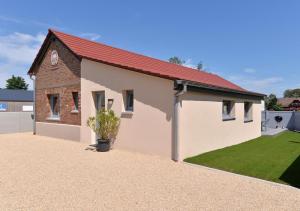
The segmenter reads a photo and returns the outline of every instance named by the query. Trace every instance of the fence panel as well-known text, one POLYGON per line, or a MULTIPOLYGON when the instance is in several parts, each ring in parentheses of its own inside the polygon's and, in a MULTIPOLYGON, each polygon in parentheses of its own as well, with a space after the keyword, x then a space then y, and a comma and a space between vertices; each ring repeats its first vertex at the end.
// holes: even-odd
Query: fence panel
POLYGON ((32 112, 0 112, 0 133, 12 133, 25 132, 29 132, 33 131, 33 125, 32 112))
POLYGON ((263 125, 265 125, 266 128, 274 128, 281 127, 286 128, 290 130, 296 130, 300 131, 300 111, 263 111, 262 114, 262 121, 264 122, 263 125), (275 116, 280 116, 284 119, 279 123, 278 124, 275 120, 275 116))
POLYGON ((300 112, 295 112, 294 116, 295 114, 294 123, 294 130, 300 131, 300 112))

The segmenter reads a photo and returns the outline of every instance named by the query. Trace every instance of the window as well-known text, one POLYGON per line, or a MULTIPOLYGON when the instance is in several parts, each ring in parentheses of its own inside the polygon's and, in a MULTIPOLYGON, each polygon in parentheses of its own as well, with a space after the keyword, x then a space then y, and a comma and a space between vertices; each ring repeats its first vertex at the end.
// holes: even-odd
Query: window
POLYGON ((100 109, 105 109, 105 92, 103 91, 98 91, 100 92, 95 92, 94 95, 95 107, 97 111, 102 110, 100 109))
POLYGON ((125 93, 125 111, 133 112, 134 106, 134 97, 133 90, 126 90, 125 93))
POLYGON ((225 100, 224 102, 223 100, 222 112, 223 120, 233 120, 235 119, 235 115, 234 112, 235 114, 234 107, 234 102, 232 101, 225 100))
POLYGON ((53 66, 58 64, 58 54, 56 50, 53 50, 51 53, 51 65, 53 66))
POLYGON ((78 96, 78 92, 72 92, 73 102, 73 106, 72 111, 78 112, 78 107, 79 103, 78 105, 79 100, 78 96))
POLYGON ((252 121, 252 103, 250 102, 244 102, 244 121, 247 122, 252 121))
POLYGON ((59 95, 57 94, 53 94, 55 95, 49 95, 50 106, 51 114, 50 118, 55 119, 59 119, 60 106, 59 105, 59 95))

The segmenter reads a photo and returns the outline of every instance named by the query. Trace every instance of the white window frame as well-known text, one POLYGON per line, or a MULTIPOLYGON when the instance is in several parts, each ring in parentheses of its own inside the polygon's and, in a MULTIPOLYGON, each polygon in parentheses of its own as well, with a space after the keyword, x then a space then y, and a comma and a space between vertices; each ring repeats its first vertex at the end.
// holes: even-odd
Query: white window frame
POLYGON ((127 112, 133 112, 134 110, 134 91, 132 90, 125 90, 124 93, 124 111, 127 112), (132 101, 132 103, 129 102, 132 101), (133 105, 130 105, 131 104, 133 105))
POLYGON ((222 103, 222 120, 225 121, 231 120, 235 120, 235 102, 232 100, 223 100, 222 103), (227 106, 226 107, 226 108, 223 107, 227 106), (229 109, 228 107, 229 105, 229 109))
POLYGON ((249 122, 253 121, 253 103, 251 102, 247 101, 245 102, 244 103, 244 122, 249 122), (246 106, 248 106, 247 110, 246 107, 246 106))
POLYGON ((77 113, 79 110, 79 92, 72 92, 73 105, 72 112, 77 113), (77 103, 76 101, 77 98, 77 103))
POLYGON ((48 95, 49 97, 50 110, 51 114, 50 112, 50 117, 47 119, 54 120, 60 120, 60 98, 59 94, 50 94, 48 95), (58 114, 53 114, 53 110, 55 109, 53 103, 53 98, 56 97, 57 97, 58 109, 59 107, 58 112, 58 114))

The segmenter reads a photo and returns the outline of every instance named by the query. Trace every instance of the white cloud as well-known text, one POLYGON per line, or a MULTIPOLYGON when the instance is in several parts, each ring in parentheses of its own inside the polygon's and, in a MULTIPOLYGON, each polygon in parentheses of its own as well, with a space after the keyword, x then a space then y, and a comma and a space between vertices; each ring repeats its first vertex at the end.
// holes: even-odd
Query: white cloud
POLYGON ((16 32, 15 33, 0 36, 0 87, 4 87, 7 79, 12 75, 16 75, 24 77, 27 83, 29 83, 31 88, 31 81, 27 75, 27 71, 34 59, 42 43, 45 38, 44 34, 39 33, 35 35, 28 34, 16 32))
POLYGON ((58 26, 52 23, 51 24, 49 23, 38 20, 33 20, 27 19, 21 18, 23 19, 18 19, 13 17, 5 16, 1 16, 0 14, 0 22, 9 22, 11 24, 15 24, 27 26, 30 25, 30 26, 34 25, 41 28, 54 28, 62 30, 67 28, 59 26, 58 26))
POLYGON ((252 68, 245 68, 244 71, 246 73, 255 73, 256 71, 256 69, 252 68))
POLYGON ((196 65, 192 63, 192 59, 188 58, 190 59, 187 59, 183 65, 183 66, 196 69, 198 67, 196 65))
POLYGON ((9 22, 18 23, 22 23, 22 21, 20 21, 20 20, 5 16, 0 16, 0 20, 2 21, 9 22))
POLYGON ((264 78, 258 78, 254 76, 251 77, 243 75, 238 75, 224 76, 224 75, 222 76, 232 82, 237 84, 244 88, 249 89, 247 90, 254 91, 264 93, 272 93, 270 92, 278 93, 278 87, 281 86, 283 81, 284 81, 282 77, 273 76, 264 78))
POLYGON ((226 76, 223 75, 225 74, 219 74, 223 76, 221 77, 224 77, 228 79, 230 81, 242 81, 245 79, 241 76, 235 75, 231 75, 226 77, 226 76))
POLYGON ((3 36, 0 36, 0 61, 6 61, 7 63, 26 64, 31 63, 46 36, 42 34, 38 34, 34 36, 33 35, 16 32, 15 33, 3 36))
POLYGON ((80 36, 91 40, 94 41, 99 40, 97 39, 101 38, 101 35, 100 35, 96 33, 83 33, 81 34, 80 35, 80 36))
POLYGON ((266 78, 258 80, 249 80, 247 83, 252 86, 258 88, 267 88, 273 86, 278 83, 283 81, 283 78, 279 77, 268 77, 270 78, 266 78))

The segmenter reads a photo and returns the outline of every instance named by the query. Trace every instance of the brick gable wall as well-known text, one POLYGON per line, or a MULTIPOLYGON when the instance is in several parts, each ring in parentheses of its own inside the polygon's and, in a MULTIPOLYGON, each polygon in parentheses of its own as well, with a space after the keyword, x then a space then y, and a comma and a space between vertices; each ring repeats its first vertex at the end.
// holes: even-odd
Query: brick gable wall
POLYGON ((81 61, 68 49, 58 40, 53 40, 50 44, 45 54, 40 63, 35 71, 36 73, 36 121, 39 122, 52 122, 65 124, 80 125, 81 123, 81 112, 80 93, 81 61), (59 94, 60 102, 60 120, 49 120, 50 114, 51 114, 49 98, 48 97, 49 94, 59 94), (79 104, 78 113, 72 112, 74 105, 73 99, 72 92, 78 92, 79 96, 79 104), (51 65, 51 53, 53 50, 57 50, 59 58, 56 66, 51 65))

